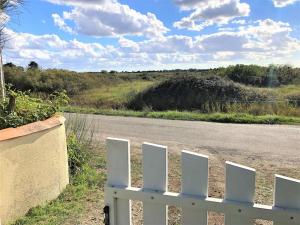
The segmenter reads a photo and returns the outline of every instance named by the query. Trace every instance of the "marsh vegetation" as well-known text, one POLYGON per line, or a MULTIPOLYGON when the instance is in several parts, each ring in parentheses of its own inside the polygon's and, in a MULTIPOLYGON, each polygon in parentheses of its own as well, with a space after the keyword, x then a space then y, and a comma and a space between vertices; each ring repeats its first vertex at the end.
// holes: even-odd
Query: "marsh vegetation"
MULTIPOLYGON (((70 99, 70 104, 67 108, 68 112, 105 113, 131 116, 165 112, 163 117, 170 115, 170 111, 175 112, 199 114, 198 119, 205 118, 214 121, 212 114, 225 115, 229 117, 245 117, 249 118, 259 116, 277 117, 275 121, 285 121, 284 117, 300 117, 300 69, 287 66, 273 66, 265 67, 254 65, 238 65, 221 68, 205 70, 197 70, 145 71, 129 72, 103 71, 95 73, 88 72, 80 73, 72 71, 52 69, 43 70, 37 67, 22 68, 8 62, 4 67, 6 79, 16 90, 29 91, 31 96, 47 99, 51 93, 65 90, 70 99)), ((235 120, 238 122, 246 120, 235 120)))

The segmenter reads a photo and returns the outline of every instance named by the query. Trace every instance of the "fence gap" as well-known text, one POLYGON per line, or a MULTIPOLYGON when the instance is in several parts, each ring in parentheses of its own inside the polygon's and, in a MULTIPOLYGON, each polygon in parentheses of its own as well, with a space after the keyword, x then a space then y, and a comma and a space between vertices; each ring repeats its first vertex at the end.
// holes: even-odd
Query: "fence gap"
POLYGON ((182 209, 180 207, 172 206, 168 206, 168 225, 177 225, 182 224, 182 209))
POLYGON ((224 225, 225 223, 225 215, 223 213, 209 212, 208 213, 208 225, 224 225))
POLYGON ((135 225, 139 225, 143 224, 143 205, 142 201, 132 201, 132 224, 135 225))
POLYGON ((255 219, 257 220, 254 220, 254 225, 273 225, 273 221, 259 219, 255 219))

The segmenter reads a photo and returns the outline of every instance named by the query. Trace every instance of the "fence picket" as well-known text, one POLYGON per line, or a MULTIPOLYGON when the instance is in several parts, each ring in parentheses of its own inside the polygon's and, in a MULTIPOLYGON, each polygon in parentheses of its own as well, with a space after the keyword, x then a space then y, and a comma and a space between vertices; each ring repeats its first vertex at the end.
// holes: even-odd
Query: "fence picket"
MULTIPOLYGON (((120 139, 108 138, 106 142, 107 150, 107 171, 108 169, 107 185, 111 187, 120 187, 125 188, 131 186, 130 163, 130 143, 128 140, 120 139)), ((111 196, 105 196, 106 205, 110 206, 110 225, 131 225, 131 200, 116 199, 111 196)))
MULTIPOLYGON (((253 204, 254 200, 255 190, 255 177, 256 173, 254 169, 246 167, 236 164, 230 162, 226 162, 226 175, 225 198, 226 201, 233 201, 246 204, 253 204)), ((243 212, 240 208, 236 213, 230 214, 225 214, 225 225, 253 225, 253 218, 248 218, 247 212, 243 212)))
MULTIPOLYGON (((144 143, 142 146, 143 156, 143 189, 146 190, 156 192, 163 192, 167 191, 168 185, 168 166, 167 147, 148 143, 144 143)), ((164 225, 168 224, 167 209, 167 205, 160 205, 149 202, 143 202, 144 221, 144 225, 164 225)))
POLYGON ((253 225, 255 219, 260 219, 274 221, 274 225, 300 225, 300 180, 290 178, 276 175, 275 185, 274 202, 273 206, 254 204, 255 184, 255 178, 256 174, 254 169, 226 161, 226 170, 225 199, 220 199, 207 197, 208 193, 208 157, 198 154, 186 151, 182 151, 182 189, 181 193, 168 192, 168 156, 167 147, 148 143, 142 144, 143 158, 143 188, 131 187, 130 166, 130 145, 128 140, 109 138, 107 140, 107 169, 108 175, 107 184, 105 188, 105 203, 109 210, 110 225, 131 225, 131 199, 143 202, 144 210, 144 225, 168 225, 167 209, 167 205, 170 205, 182 208, 182 221, 183 225, 207 225, 207 211, 215 211, 225 214, 225 225, 253 225))
MULTIPOLYGON (((181 157, 182 163, 182 193, 180 194, 187 195, 192 195, 201 197, 206 198, 208 193, 208 157, 206 156, 186 151, 182 151, 181 157)), ((187 208, 183 206, 182 211, 182 225, 207 225, 207 211, 200 211, 197 209, 192 209, 192 207, 187 208)), ((193 203, 193 207, 197 202, 193 203)))
MULTIPOLYGON (((278 207, 280 208, 300 210, 300 180, 298 180, 278 175, 276 175, 275 178, 275 186, 274 203, 274 207, 278 207)), ((274 225, 287 225, 286 221, 290 221, 289 225, 290 224, 296 224, 296 218, 292 217, 288 217, 290 218, 282 218, 282 221, 274 221, 274 225)), ((299 216, 298 220, 299 222, 300 214, 299 216)))

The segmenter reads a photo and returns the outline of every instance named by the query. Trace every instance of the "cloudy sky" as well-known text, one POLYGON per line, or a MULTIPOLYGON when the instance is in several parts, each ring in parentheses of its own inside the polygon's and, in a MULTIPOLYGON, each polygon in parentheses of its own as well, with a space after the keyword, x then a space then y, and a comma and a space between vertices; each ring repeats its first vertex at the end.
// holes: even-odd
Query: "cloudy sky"
POLYGON ((300 0, 27 0, 21 15, 10 19, 6 32, 12 37, 5 47, 4 58, 6 62, 11 61, 19 65, 27 65, 30 60, 36 61, 44 68, 61 68, 82 71, 117 70, 147 70, 183 68, 209 68, 239 63, 252 64, 289 64, 300 67, 300 0))

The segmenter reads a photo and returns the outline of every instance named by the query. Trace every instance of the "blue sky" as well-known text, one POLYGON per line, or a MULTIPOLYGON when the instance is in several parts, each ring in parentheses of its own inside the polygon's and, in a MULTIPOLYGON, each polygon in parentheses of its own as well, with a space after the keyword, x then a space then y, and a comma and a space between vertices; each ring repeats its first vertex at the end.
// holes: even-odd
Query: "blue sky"
POLYGON ((207 68, 230 65, 238 63, 267 65, 272 64, 288 64, 300 67, 300 0, 294 0, 139 0, 27 0, 20 15, 12 17, 7 27, 7 32, 11 37, 4 51, 4 60, 25 66, 32 60, 36 61, 44 68, 60 68, 80 71, 121 70, 142 70, 186 68, 207 68))

